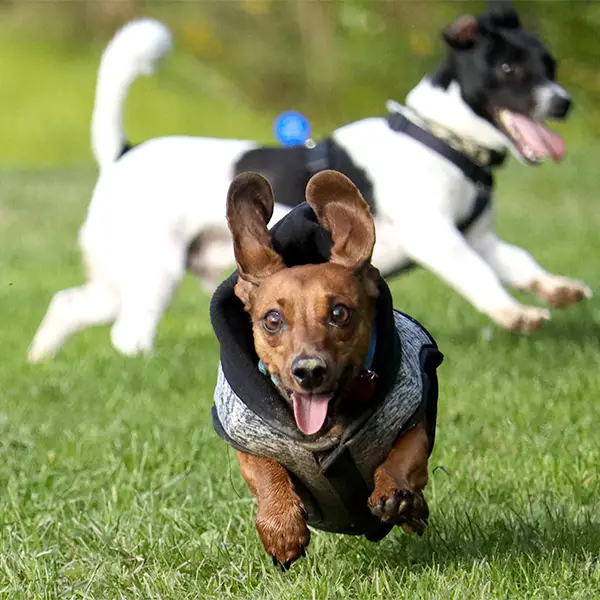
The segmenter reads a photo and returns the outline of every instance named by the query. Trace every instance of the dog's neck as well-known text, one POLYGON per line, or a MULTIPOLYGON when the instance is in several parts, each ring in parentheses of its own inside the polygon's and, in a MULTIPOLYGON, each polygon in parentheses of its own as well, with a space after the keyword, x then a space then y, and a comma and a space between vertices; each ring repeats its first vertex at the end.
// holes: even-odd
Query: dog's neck
POLYGON ((467 154, 475 154, 474 158, 483 150, 502 152, 508 149, 508 139, 490 123, 477 115, 462 98, 460 87, 457 81, 448 77, 446 80, 426 77, 409 93, 406 99, 406 105, 416 119, 418 124, 425 127, 435 135, 447 141, 457 139, 462 141, 462 147, 456 149, 467 154))

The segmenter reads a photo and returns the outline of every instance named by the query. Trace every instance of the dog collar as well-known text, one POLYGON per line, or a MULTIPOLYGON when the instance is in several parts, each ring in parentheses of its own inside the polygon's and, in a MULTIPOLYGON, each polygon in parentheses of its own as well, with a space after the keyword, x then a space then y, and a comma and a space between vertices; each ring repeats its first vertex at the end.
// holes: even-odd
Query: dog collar
POLYGON ((464 154, 480 166, 485 168, 500 166, 506 159, 507 155, 506 151, 497 151, 480 145, 468 139, 459 136, 443 126, 433 121, 424 120, 425 127, 431 134, 446 142, 451 147, 455 150, 464 154))
MULTIPOLYGON (((469 139, 461 137, 448 128, 434 121, 422 117, 414 112, 414 121, 405 114, 409 110, 404 107, 402 113, 395 109, 396 103, 389 101, 388 106, 389 113, 388 120, 389 127, 396 131, 403 131, 412 137, 418 137, 411 132, 416 128, 423 130, 438 140, 440 140, 453 150, 463 155, 471 161, 478 167, 484 169, 501 166, 507 158, 507 152, 495 150, 481 145, 469 139)), ((434 144, 426 144, 434 149, 440 151, 434 144)))
POLYGON ((363 365, 363 369, 353 383, 352 390, 352 396, 356 403, 361 403, 370 401, 375 394, 378 380, 378 376, 376 372, 371 369, 376 350, 377 338, 377 329, 374 323, 371 330, 370 345, 363 365))
POLYGON ((375 354, 376 347, 377 341, 377 328, 374 322, 371 329, 370 343, 366 358, 363 364, 363 370, 367 371, 371 369, 372 364, 375 354))
MULTIPOLYGON (((374 322, 371 331, 370 342, 366 358, 363 364, 363 370, 359 376, 359 386, 362 387, 360 380, 365 379, 370 382, 376 382, 377 376, 371 369, 372 364, 375 354, 377 339, 377 329, 374 322)), ((269 376, 272 383, 283 394, 284 390, 276 376, 270 373, 261 359, 258 364, 258 369, 260 373, 266 376, 269 376)))
POLYGON ((258 364, 258 368, 262 375, 269 376, 273 384, 280 390, 282 390, 282 389, 277 378, 273 375, 269 373, 267 369, 262 360, 259 360, 258 364))

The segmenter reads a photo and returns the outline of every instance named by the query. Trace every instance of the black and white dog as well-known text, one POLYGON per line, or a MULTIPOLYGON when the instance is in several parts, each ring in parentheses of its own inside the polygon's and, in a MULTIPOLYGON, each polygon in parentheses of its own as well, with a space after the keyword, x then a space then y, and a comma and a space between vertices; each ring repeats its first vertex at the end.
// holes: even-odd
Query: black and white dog
POLYGON ((566 152, 562 139, 542 124, 544 120, 565 118, 572 103, 567 93, 555 81, 555 61, 543 43, 520 27, 519 19, 508 1, 491 2, 486 15, 461 17, 442 33, 449 54, 436 73, 423 79, 407 96, 406 107, 389 101, 387 118, 368 118, 342 127, 314 148, 263 148, 250 141, 188 137, 155 138, 131 149, 123 133, 122 113, 128 87, 139 74, 150 74, 172 45, 170 33, 161 23, 148 19, 131 22, 118 32, 105 50, 100 64, 92 127, 93 148, 101 171, 79 239, 88 279, 83 286, 56 293, 30 347, 29 359, 34 362, 54 353, 71 333, 94 324, 113 323, 111 338, 114 348, 127 355, 151 350, 157 325, 187 267, 210 289, 216 285, 222 272, 235 264, 224 211, 227 189, 236 172, 259 171, 271 181, 277 202, 272 224, 302 200, 307 181, 314 172, 324 168, 339 170, 353 180, 373 208, 378 236, 372 261, 386 277, 415 263, 434 271, 481 311, 503 328, 524 332, 537 329, 550 315, 548 309, 521 304, 504 289, 503 284, 537 293, 550 306, 567 306, 592 295, 586 284, 546 272, 527 252, 496 237, 490 205, 493 168, 502 162, 508 150, 525 164, 536 164, 548 157, 559 162, 566 152))

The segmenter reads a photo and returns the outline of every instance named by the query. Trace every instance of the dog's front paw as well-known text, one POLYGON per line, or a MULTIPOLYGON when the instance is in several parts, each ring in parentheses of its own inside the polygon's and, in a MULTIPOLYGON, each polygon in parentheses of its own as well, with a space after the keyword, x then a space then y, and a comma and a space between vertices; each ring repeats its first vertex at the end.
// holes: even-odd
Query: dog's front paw
POLYGON ((308 545, 310 540, 310 532, 307 526, 304 510, 301 506, 286 506, 284 512, 274 507, 259 508, 256 520, 256 526, 261 540, 266 551, 272 558, 275 566, 281 565, 282 570, 288 569, 294 561, 305 554, 305 549, 308 545))
POLYGON ((382 493, 376 489, 369 499, 369 508, 374 515, 384 522, 400 526, 407 533, 416 533, 422 535, 428 520, 429 512, 427 504, 421 491, 413 492, 394 488, 382 493))
POLYGON ((521 333, 528 333, 536 331, 540 329, 544 321, 549 320, 551 316, 550 311, 544 308, 531 306, 526 306, 518 305, 494 311, 490 313, 491 318, 499 325, 506 330, 521 333))
POLYGON ((550 275, 542 278, 535 282, 532 287, 533 291, 544 301, 551 306, 557 308, 564 308, 580 302, 584 299, 591 298, 593 294, 591 289, 585 283, 562 276, 550 275))

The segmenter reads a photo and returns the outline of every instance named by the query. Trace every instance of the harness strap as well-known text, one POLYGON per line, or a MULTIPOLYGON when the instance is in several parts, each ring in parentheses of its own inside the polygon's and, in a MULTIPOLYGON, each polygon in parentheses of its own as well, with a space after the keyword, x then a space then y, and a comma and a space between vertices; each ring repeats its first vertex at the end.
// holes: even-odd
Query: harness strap
MULTIPOLYGON (((388 125, 393 131, 400 132, 418 141, 436 152, 456 166, 462 171, 464 175, 474 183, 477 189, 477 195, 473 209, 467 217, 457 224, 458 229, 462 232, 466 231, 479 217, 486 209, 490 203, 494 180, 489 167, 482 167, 467 156, 451 147, 448 143, 407 119, 401 112, 390 112, 387 118, 388 125)), ((505 159, 505 153, 490 151, 491 155, 490 166, 499 166, 505 159)))
POLYGON ((477 181, 475 184, 477 188, 477 194, 473 208, 469 215, 457 224, 457 228, 463 233, 469 230, 469 229, 477 220, 490 204, 491 200, 492 187, 487 187, 477 181))
POLYGON ((306 150, 306 167, 309 179, 314 175, 324 170, 330 169, 332 165, 331 154, 331 139, 326 139, 311 147, 307 145, 306 150))
POLYGON ((337 494, 344 502, 344 506, 351 516, 355 529, 359 535, 363 535, 370 541, 376 542, 384 538, 391 530, 393 526, 383 522, 372 514, 365 501, 369 497, 370 492, 351 455, 345 443, 328 455, 321 458, 317 454, 313 455, 320 464, 323 473, 337 494))
MULTIPOLYGON (((415 139, 436 152, 451 162, 463 172, 465 176, 475 183, 479 182, 484 185, 490 187, 493 185, 493 177, 488 167, 483 167, 476 163, 467 156, 451 147, 447 142, 415 124, 399 112, 392 112, 387 117, 388 125, 392 130, 403 133, 415 139)), ((496 166, 496 164, 492 161, 489 166, 496 166)), ((504 154, 502 154, 502 161, 504 158, 504 154)))

